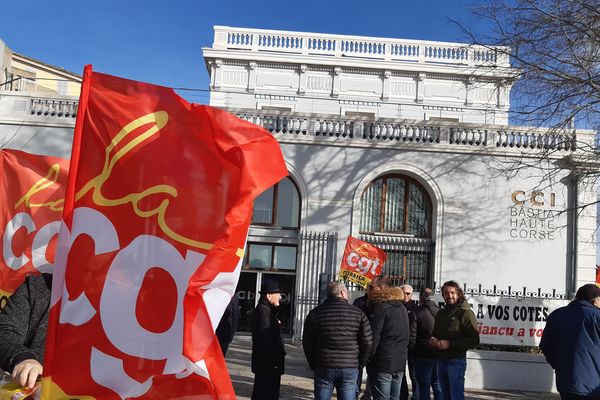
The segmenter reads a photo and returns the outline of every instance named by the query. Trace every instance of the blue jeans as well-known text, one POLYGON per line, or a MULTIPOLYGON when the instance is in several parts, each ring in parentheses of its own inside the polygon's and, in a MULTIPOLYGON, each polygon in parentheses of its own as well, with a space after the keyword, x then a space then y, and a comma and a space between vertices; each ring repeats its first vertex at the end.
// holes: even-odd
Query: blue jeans
POLYGON ((433 391, 434 399, 438 400, 442 399, 440 384, 438 376, 438 366, 436 359, 424 358, 415 358, 415 373, 418 384, 419 392, 419 400, 430 400, 430 386, 433 391))
POLYGON ((399 400, 400 394, 401 383, 404 372, 390 373, 381 372, 370 370, 372 371, 368 371, 369 377, 368 375, 373 400, 399 400))
POLYGON ((464 400, 464 389, 466 366, 466 357, 446 360, 438 359, 438 371, 442 395, 442 400, 464 400))
POLYGON ((356 387, 358 376, 358 368, 316 368, 314 376, 314 392, 315 400, 331 400, 333 392, 333 388, 335 387, 337 395, 337 399, 342 400, 355 400, 356 392, 356 387))

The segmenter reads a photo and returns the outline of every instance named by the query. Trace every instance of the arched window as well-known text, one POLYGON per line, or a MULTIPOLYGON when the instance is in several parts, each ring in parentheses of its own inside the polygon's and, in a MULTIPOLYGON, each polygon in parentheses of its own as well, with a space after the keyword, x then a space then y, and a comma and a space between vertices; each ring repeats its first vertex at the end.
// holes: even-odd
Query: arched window
POLYGON ((425 189, 415 180, 407 176, 394 174, 381 177, 371 183, 362 195, 360 229, 361 233, 387 233, 412 235, 416 237, 429 237, 431 232, 431 201, 425 189))
POLYGON ((271 226, 276 227, 298 229, 300 220, 300 200, 297 187, 293 181, 288 177, 282 180, 264 192, 255 200, 254 204, 252 222, 253 225, 271 226))
POLYGON ((359 228, 361 239, 371 243, 383 249, 387 255, 383 273, 391 276, 396 285, 409 284, 417 290, 433 285, 432 257, 434 244, 431 238, 432 234, 432 203, 429 195, 423 186, 413 178, 399 174, 389 174, 376 179, 366 188, 361 197, 361 208, 359 228))

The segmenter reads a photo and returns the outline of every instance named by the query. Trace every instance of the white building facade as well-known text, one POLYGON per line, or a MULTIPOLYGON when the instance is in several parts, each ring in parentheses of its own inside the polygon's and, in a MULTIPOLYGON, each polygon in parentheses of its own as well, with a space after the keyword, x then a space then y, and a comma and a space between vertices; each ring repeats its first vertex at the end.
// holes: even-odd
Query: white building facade
POLYGON ((287 333, 299 339, 304 315, 316 304, 319 273, 336 274, 348 234, 381 246, 388 254, 384 272, 391 275, 397 284, 410 283, 417 290, 453 279, 470 288, 545 296, 568 295, 583 283, 594 282, 596 217, 593 207, 575 211, 575 206, 594 202, 595 193, 591 183, 573 173, 572 165, 594 146, 594 132, 577 130, 560 132, 508 125, 509 93, 515 75, 505 49, 474 47, 462 44, 221 27, 215 27, 214 44, 202 50, 211 79, 210 103, 267 128, 280 142, 291 175, 256 202, 246 261, 238 289, 248 319, 263 279, 278 278, 289 298, 287 333))
POLYGON ((77 111, 81 76, 65 70, 13 52, 0 39, 0 148, 7 148, 21 150, 36 154, 49 155, 64 158, 70 158, 73 133, 77 111))

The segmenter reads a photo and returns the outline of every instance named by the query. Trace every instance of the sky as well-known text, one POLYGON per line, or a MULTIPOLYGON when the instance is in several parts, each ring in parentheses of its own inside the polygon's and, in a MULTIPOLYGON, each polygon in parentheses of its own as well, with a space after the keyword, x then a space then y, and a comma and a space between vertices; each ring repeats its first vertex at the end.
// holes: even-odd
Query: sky
POLYGON ((177 91, 192 102, 207 103, 208 75, 203 61, 201 49, 212 45, 215 25, 251 28, 441 41, 465 41, 460 29, 451 23, 450 19, 460 20, 469 25, 478 22, 467 11, 472 0, 392 0, 388 1, 330 0, 302 0, 298 1, 252 0, 207 1, 203 0, 137 0, 61 1, 33 0, 8 12, 0 12, 0 38, 13 51, 82 75, 84 65, 91 63, 96 71, 174 88, 200 89, 205 91, 177 91))

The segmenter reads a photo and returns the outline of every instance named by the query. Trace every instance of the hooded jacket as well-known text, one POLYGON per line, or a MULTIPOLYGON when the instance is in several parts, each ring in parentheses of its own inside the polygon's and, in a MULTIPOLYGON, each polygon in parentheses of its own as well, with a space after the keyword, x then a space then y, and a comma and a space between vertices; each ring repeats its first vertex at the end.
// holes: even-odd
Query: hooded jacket
POLYGON ((449 340, 450 344, 449 348, 445 350, 436 350, 437 357, 445 360, 459 358, 465 358, 467 350, 475 347, 479 345, 479 335, 476 318, 467 301, 453 305, 447 305, 436 314, 432 336, 440 340, 449 340))
POLYGON ((402 301, 404 295, 399 287, 381 288, 372 292, 369 297, 368 315, 373 333, 373 349, 371 358, 367 365, 367 370, 375 372, 395 373, 404 371, 407 359, 407 350, 409 338, 409 323, 407 311, 402 301))
POLYGON ((568 305, 557 309, 548 316, 540 344, 540 347, 548 362, 556 372, 556 386, 559 393, 564 394, 570 394, 600 398, 600 309, 585 300, 575 300, 568 305))
POLYGON ((428 343, 434 327, 435 317, 439 310, 439 308, 436 303, 430 300, 427 300, 414 310, 414 311, 410 320, 410 335, 409 350, 412 350, 415 358, 437 358, 433 348, 428 343))
POLYGON ((328 299, 322 304, 310 311, 304 323, 303 344, 304 353, 311 369, 322 368, 355 368, 364 366, 371 352, 372 340, 372 332, 366 316, 360 309, 348 303, 346 299, 335 297, 328 299))

